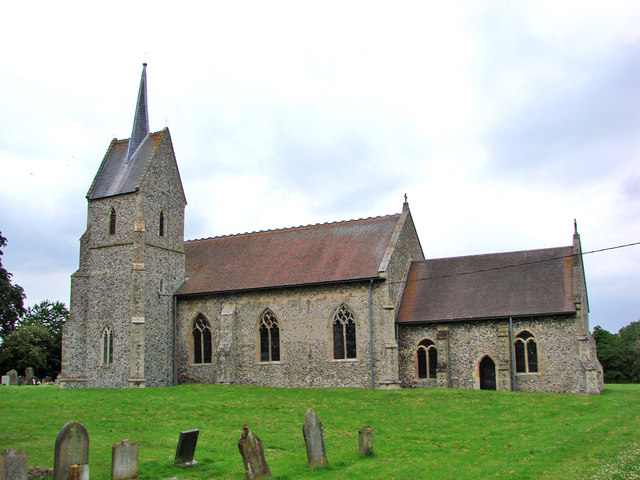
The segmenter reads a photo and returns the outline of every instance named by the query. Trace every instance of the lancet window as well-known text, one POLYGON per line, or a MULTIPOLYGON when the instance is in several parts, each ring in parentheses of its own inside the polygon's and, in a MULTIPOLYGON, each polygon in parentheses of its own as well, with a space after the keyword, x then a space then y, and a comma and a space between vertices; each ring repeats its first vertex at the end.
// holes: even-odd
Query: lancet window
POLYGON ((335 312, 332 323, 333 343, 333 357, 335 360, 350 359, 355 359, 357 356, 356 331, 356 325, 354 316, 347 306, 343 304, 335 312))
POLYGON ((538 372, 537 344, 534 335, 526 330, 524 330, 516 336, 514 343, 516 370, 517 373, 534 373, 538 372))
POLYGON ((112 207, 110 210, 109 219, 109 235, 115 235, 116 231, 116 212, 115 208, 112 207))
POLYGON ((280 348, 279 325, 278 321, 273 312, 267 309, 262 315, 260 319, 259 327, 260 345, 259 343, 260 353, 260 362, 276 362, 280 361, 280 348))
POLYGON ((199 315, 194 322, 192 330, 193 342, 193 364, 208 364, 212 363, 212 332, 209 323, 203 315, 199 315))
POLYGON ((107 325, 104 329, 102 335, 102 363, 106 365, 113 363, 113 334, 111 326, 107 325))
POLYGON ((164 237, 165 235, 165 215, 164 211, 161 211, 159 215, 159 236, 164 237))
POLYGON ((418 345, 416 351, 417 373, 419 379, 435 379, 437 372, 437 350, 433 341, 424 338, 418 345))

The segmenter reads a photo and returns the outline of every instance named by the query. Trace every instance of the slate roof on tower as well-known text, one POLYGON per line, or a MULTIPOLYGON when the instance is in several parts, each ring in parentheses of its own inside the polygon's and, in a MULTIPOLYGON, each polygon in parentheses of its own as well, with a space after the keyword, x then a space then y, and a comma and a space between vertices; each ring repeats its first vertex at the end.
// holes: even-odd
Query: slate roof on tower
POLYGON ((127 155, 130 139, 121 140, 113 139, 90 188, 87 196, 90 200, 133 192, 138 189, 143 179, 149 163, 152 159, 164 135, 169 135, 168 129, 166 128, 161 131, 147 135, 137 150, 131 160, 127 163, 127 155))
POLYGON ((576 313, 576 308, 573 299, 572 269, 573 265, 573 247, 566 247, 426 260, 412 262, 397 318, 397 323, 424 323, 451 320, 464 320, 517 317, 576 313))
POLYGON ((378 278, 385 254, 392 244, 392 237, 403 214, 396 214, 387 216, 305 226, 210 238, 185 242, 186 268, 187 281, 177 294, 184 295, 339 282, 378 278))

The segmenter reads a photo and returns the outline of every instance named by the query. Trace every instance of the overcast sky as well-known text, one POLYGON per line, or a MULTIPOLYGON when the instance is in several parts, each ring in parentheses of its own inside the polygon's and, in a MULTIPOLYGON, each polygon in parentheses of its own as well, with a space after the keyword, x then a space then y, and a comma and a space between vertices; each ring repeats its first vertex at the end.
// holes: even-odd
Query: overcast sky
MULTIPOLYGON (((0 34, 0 230, 9 241, 1 261, 27 293, 28 306, 45 299, 69 301, 70 276, 78 267, 79 239, 86 227, 86 194, 111 139, 130 137, 142 62, 147 61, 150 130, 170 129, 188 202, 185 238, 189 239, 256 230, 398 213, 406 192, 426 257, 431 258, 571 245, 575 217, 585 251, 640 242, 640 2, 564 2, 557 0, 544 2, 410 2, 98 2, 10 2, 3 4, 0 34)), ((592 326, 600 325, 612 332, 640 318, 640 245, 585 256, 592 326)))

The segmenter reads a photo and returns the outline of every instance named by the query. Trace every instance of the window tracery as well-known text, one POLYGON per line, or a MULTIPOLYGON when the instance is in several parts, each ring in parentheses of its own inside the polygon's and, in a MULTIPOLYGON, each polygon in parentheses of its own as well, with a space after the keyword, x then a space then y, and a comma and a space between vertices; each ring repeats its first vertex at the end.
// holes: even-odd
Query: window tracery
POLYGON ((435 346, 434 342, 429 339, 423 339, 418 345, 416 351, 417 373, 419 379, 435 379, 437 376, 437 349, 435 346))
POLYGON ((193 341, 193 364, 208 364, 212 363, 212 332, 208 321, 202 315, 198 315, 194 323, 192 331, 193 341))
POLYGON ((538 372, 537 344, 534 335, 525 329, 517 335, 514 344, 516 369, 516 373, 534 373, 538 372))
POLYGON ((353 359, 357 358, 356 328, 355 318, 353 314, 346 305, 342 304, 335 312, 332 323, 333 337, 333 356, 334 360, 349 359, 353 359))
POLYGON ((278 321, 273 312, 267 309, 261 316, 259 327, 260 343, 260 362, 276 362, 280 361, 280 348, 279 325, 278 321))

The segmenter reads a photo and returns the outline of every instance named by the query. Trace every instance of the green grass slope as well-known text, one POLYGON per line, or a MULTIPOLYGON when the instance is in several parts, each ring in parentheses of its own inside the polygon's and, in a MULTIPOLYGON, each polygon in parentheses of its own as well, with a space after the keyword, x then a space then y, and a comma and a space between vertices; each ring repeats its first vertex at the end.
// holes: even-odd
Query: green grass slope
POLYGON ((237 444, 245 422, 263 441, 267 461, 275 479, 483 479, 492 478, 561 480, 586 477, 640 442, 640 385, 610 385, 600 396, 587 396, 459 390, 422 389, 387 391, 356 389, 289 389, 212 385, 183 385, 164 389, 64 390, 54 387, 0 387, 0 450, 14 448, 28 452, 29 464, 52 468, 56 434, 71 419, 83 423, 90 434, 90 471, 92 480, 110 479, 111 445, 125 439, 140 443, 140 479, 178 478, 182 479, 244 479, 244 471, 237 444), (307 408, 314 408, 324 426, 329 469, 311 471, 307 468, 302 426, 307 408), (186 469, 172 466, 180 430, 201 429, 195 458, 200 464, 186 469), (375 457, 358 458, 358 428, 373 425, 375 457))

